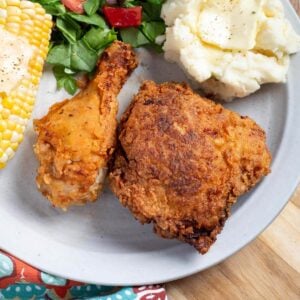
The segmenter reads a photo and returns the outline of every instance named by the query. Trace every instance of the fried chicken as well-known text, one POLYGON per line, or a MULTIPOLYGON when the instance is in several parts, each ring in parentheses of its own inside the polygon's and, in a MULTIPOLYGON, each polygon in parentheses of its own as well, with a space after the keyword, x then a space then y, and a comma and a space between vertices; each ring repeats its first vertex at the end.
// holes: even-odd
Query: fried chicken
POLYGON ((81 205, 87 202, 96 200, 100 191, 102 190, 108 162, 115 148, 116 136, 118 103, 116 97, 130 74, 137 66, 136 56, 130 46, 120 42, 114 42, 103 54, 99 62, 97 74, 84 90, 70 100, 66 100, 51 107, 49 113, 40 120, 35 120, 35 129, 38 136, 34 149, 40 164, 36 181, 39 189, 51 202, 56 207, 65 209, 72 205, 81 205))
POLYGON ((270 172, 271 156, 266 144, 265 132, 251 119, 230 111, 195 93, 185 84, 167 83, 159 85, 152 82, 145 82, 122 118, 119 128, 119 144, 110 173, 111 187, 123 205, 128 208, 141 223, 154 223, 154 231, 163 238, 176 238, 192 245, 202 254, 207 252, 216 239, 230 213, 230 209, 240 195, 244 194, 270 172))

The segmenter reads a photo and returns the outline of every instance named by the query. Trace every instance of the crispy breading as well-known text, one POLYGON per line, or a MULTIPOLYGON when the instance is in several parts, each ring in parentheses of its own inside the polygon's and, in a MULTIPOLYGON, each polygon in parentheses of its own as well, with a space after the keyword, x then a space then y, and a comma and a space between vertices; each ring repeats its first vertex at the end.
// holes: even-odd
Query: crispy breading
POLYGON ((201 97, 184 84, 166 83, 158 85, 153 82, 145 82, 122 118, 119 128, 119 144, 110 175, 111 187, 124 206, 128 207, 137 220, 143 223, 154 223, 155 232, 165 238, 177 238, 192 245, 202 254, 206 253, 222 229, 230 213, 230 209, 240 195, 246 192, 270 172, 271 156, 266 144, 266 137, 264 132, 251 118, 243 117, 201 97))
POLYGON ((136 56, 130 46, 120 42, 114 42, 102 55, 98 68, 97 74, 84 90, 70 100, 66 100, 51 107, 49 113, 40 120, 34 122, 38 138, 34 149, 40 164, 37 177, 37 185, 41 192, 51 201, 54 206, 65 209, 72 205, 81 205, 89 201, 95 201, 102 189, 107 167, 107 163, 115 148, 116 136, 118 103, 116 97, 130 74, 137 66, 136 56))

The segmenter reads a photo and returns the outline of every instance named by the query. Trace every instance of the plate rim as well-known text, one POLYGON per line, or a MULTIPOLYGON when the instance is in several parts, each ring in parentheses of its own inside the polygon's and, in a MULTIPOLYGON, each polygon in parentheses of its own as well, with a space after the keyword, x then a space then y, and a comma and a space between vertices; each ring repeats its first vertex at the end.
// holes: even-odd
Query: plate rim
MULTIPOLYGON (((194 274, 216 265, 230 257, 250 243, 274 221, 289 201, 290 197, 294 192, 300 180, 300 160, 292 161, 296 167, 296 164, 299 168, 294 168, 293 182, 289 182, 288 188, 286 187, 281 191, 284 195, 280 202, 275 214, 258 230, 249 238, 245 241, 237 246, 233 251, 208 266, 199 268, 195 267, 193 271, 185 272, 181 272, 181 274, 165 278, 162 275, 159 279, 152 281, 147 280, 133 281, 108 281, 91 280, 91 278, 83 277, 75 275, 73 276, 70 271, 68 272, 65 271, 61 272, 56 271, 53 266, 47 266, 47 254, 45 258, 41 253, 37 253, 29 258, 26 253, 19 248, 12 249, 4 243, 1 247, 3 250, 16 256, 36 268, 41 269, 45 272, 61 277, 83 282, 87 282, 96 284, 113 285, 123 286, 132 285, 154 284, 163 282, 167 282, 180 279, 194 274)), ((283 152, 287 152, 288 142, 293 136, 292 132, 294 120, 297 116, 297 109, 300 116, 300 102, 294 111, 291 113, 291 108, 288 104, 288 110, 284 128, 283 137, 277 153, 275 164, 279 165, 282 160, 283 152)), ((282 0, 286 12, 286 16, 296 28, 300 25, 299 19, 294 9, 288 0, 282 0)), ((300 150, 300 134, 296 135, 296 143, 298 146, 291 147, 290 150, 293 154, 297 155, 297 149, 300 150)), ((287 89, 291 102, 297 104, 296 93, 294 90, 287 89)), ((0 242, 2 245, 2 239, 13 242, 11 238, 7 233, 5 237, 6 230, 0 233, 1 238, 0 242)), ((17 232, 15 237, 19 237, 21 239, 20 233, 17 232)), ((298 72, 300 77, 300 69, 298 72)))

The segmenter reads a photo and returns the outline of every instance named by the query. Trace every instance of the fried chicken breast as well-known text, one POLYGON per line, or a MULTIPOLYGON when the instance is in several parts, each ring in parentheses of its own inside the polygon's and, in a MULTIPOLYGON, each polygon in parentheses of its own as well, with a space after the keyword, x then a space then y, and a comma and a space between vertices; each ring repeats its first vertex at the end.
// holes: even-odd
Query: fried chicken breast
POLYGON ((266 144, 266 137, 264 132, 251 118, 243 117, 201 97, 184 84, 166 83, 158 85, 153 82, 145 82, 122 118, 119 128, 119 144, 110 173, 111 187, 123 205, 129 208, 136 219, 143 223, 153 223, 155 232, 163 238, 176 238, 192 245, 202 254, 207 252, 221 230, 230 213, 230 209, 240 195, 244 194, 270 172, 271 156, 266 144))
POLYGON ((73 98, 54 105, 46 116, 34 122, 36 132, 38 136, 34 150, 40 163, 36 182, 39 189, 51 202, 56 207, 65 209, 72 205, 81 205, 89 201, 95 201, 103 186, 108 161, 115 148, 117 122, 116 117, 118 109, 117 95, 130 74, 137 66, 136 56, 130 46, 120 42, 114 42, 103 54, 100 60, 95 78, 90 82, 86 88, 73 98))

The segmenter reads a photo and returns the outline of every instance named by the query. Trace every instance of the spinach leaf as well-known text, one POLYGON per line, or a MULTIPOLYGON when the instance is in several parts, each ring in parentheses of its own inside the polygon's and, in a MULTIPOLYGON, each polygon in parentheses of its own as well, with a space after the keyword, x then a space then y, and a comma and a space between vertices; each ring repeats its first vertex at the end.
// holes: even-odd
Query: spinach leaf
POLYGON ((134 47, 136 48, 145 45, 149 44, 150 42, 141 31, 137 28, 132 27, 130 28, 125 28, 120 30, 120 34, 123 41, 124 42, 130 44, 134 47))
POLYGON ((71 45, 71 55, 70 53, 71 69, 72 69, 80 71, 91 72, 94 68, 96 65, 98 59, 98 55, 97 52, 93 50, 86 46, 86 44, 81 40, 75 44, 71 45))
POLYGON ((143 11, 143 20, 146 21, 162 21, 161 17, 160 17, 162 5, 161 3, 153 3, 145 2, 147 3, 142 3, 143 11))
POLYGON ((123 0, 122 6, 125 7, 132 7, 141 5, 141 1, 131 0, 125 0, 124 2, 123 0))
POLYGON ((58 16, 62 15, 67 12, 66 11, 65 6, 60 3, 58 4, 56 4, 52 6, 50 5, 44 5, 44 7, 47 13, 52 15, 54 16, 58 16))
POLYGON ((54 65, 63 66, 72 70, 79 71, 89 72, 93 71, 99 56, 105 47, 117 38, 116 34, 113 30, 97 28, 92 28, 78 41, 73 42, 69 44, 63 44, 52 47, 48 55, 47 62, 54 65))
POLYGON ((91 72, 94 68, 96 64, 98 57, 97 52, 89 48, 81 40, 73 44, 63 44, 55 46, 52 48, 48 55, 47 62, 55 66, 62 66, 76 71, 80 71, 91 72))
POLYGON ((79 22, 87 24, 94 25, 100 28, 108 28, 108 27, 104 19, 104 18, 97 14, 94 14, 89 16, 76 14, 74 13, 68 13, 68 16, 73 19, 79 22))
POLYGON ((64 44, 60 44, 60 45, 53 46, 50 50, 48 54, 47 61, 49 64, 63 66, 69 68, 71 68, 71 46, 69 43, 68 45, 64 44))
POLYGON ((84 4, 84 9, 87 14, 88 16, 89 14, 89 16, 94 14, 99 10, 100 6, 100 1, 98 0, 87 0, 84 4))
POLYGON ((164 0, 146 0, 146 2, 157 5, 161 5, 166 1, 164 0))
POLYGON ((81 29, 80 25, 78 25, 76 21, 72 20, 73 19, 66 17, 69 15, 64 15, 66 16, 58 17, 57 17, 56 21, 56 25, 66 39, 71 43, 75 43, 78 39, 80 37, 81 29))
POLYGON ((59 0, 31 0, 31 2, 38 3, 39 3, 43 6, 46 5, 50 5, 52 6, 58 4, 56 3, 61 3, 61 1, 59 0))
POLYGON ((143 22, 141 26, 141 29, 144 35, 153 43, 155 43, 156 37, 165 33, 165 26, 164 22, 159 22, 159 21, 157 22, 143 22))
POLYGON ((66 72, 68 70, 61 66, 56 66, 53 68, 53 72, 55 77, 57 81, 57 85, 58 89, 64 88, 69 94, 74 95, 78 89, 74 77, 66 72))
POLYGON ((77 72, 73 70, 65 67, 64 70, 65 73, 71 75, 77 74, 75 73, 77 72))
POLYGON ((69 76, 67 76, 64 81, 64 88, 69 94, 74 95, 78 89, 76 82, 74 78, 75 77, 69 76))
POLYGON ((115 31, 107 29, 91 28, 85 35, 82 40, 89 49, 97 51, 105 47, 115 40, 117 39, 117 35, 115 31))
POLYGON ((54 16, 60 16, 66 13, 66 9, 64 5, 62 4, 60 0, 38 0, 40 1, 35 0, 31 0, 31 2, 33 2, 41 4, 44 8, 48 14, 50 14, 54 16))

